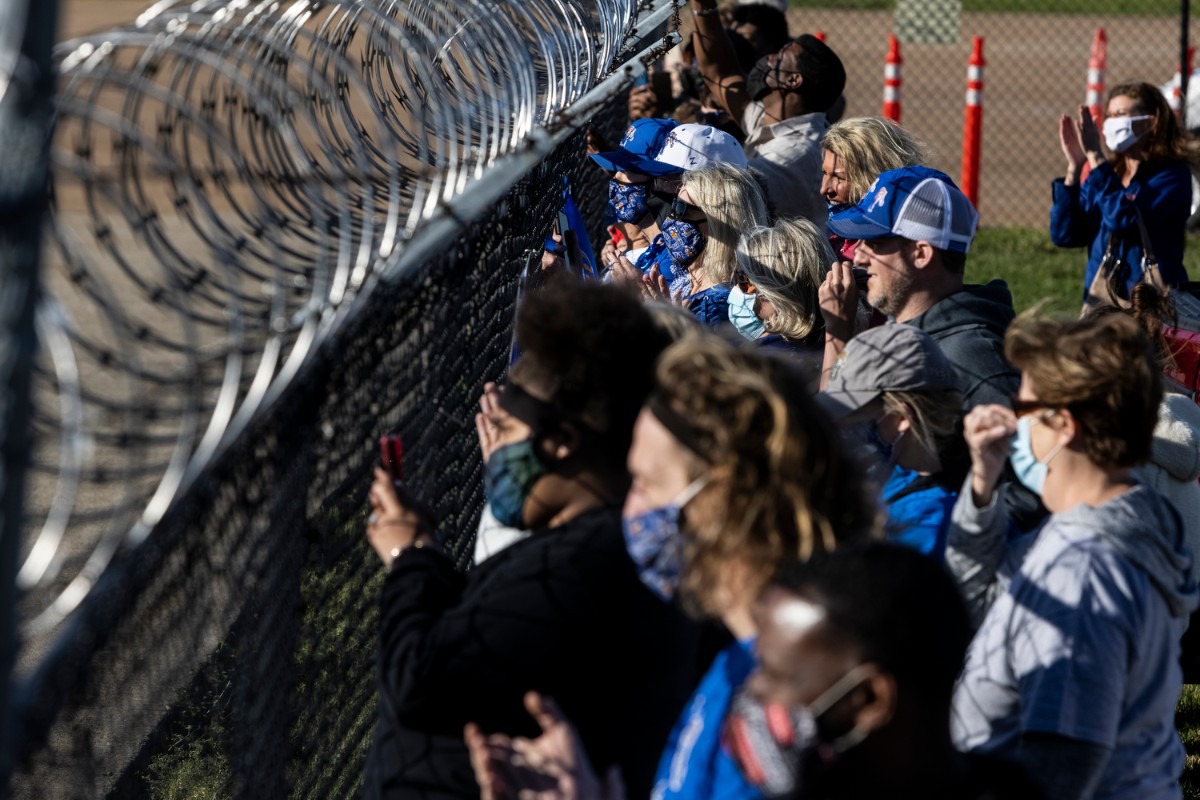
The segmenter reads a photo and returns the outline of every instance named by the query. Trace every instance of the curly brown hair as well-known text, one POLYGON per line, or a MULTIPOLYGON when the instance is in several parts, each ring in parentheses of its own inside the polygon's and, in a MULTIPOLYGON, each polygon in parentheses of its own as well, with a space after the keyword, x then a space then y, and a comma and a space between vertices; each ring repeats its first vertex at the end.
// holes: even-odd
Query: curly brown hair
POLYGON ((1024 373, 1039 400, 1051 407, 1069 410, 1079 429, 1079 447, 1090 460, 1101 468, 1128 468, 1148 460, 1163 390, 1162 381, 1151 342, 1131 317, 1118 313, 1073 320, 1061 320, 1040 316, 1035 310, 1022 314, 1010 325, 1005 338, 1005 354, 1010 363, 1024 373))
POLYGON ((685 568, 680 590, 687 605, 712 616, 723 612, 730 581, 739 581, 738 593, 758 593, 780 566, 833 549, 838 542, 867 538, 878 533, 880 525, 878 503, 856 461, 844 449, 835 424, 814 401, 806 376, 785 360, 755 348, 736 346, 713 334, 697 334, 675 344, 664 353, 658 367, 654 400, 669 407, 687 429, 687 438, 710 480, 684 511, 685 568))

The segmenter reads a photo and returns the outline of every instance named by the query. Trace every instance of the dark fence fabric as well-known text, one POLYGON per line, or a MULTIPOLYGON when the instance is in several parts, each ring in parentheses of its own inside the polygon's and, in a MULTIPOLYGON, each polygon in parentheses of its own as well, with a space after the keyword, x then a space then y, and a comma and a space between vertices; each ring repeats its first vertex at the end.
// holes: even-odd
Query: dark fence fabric
MULTIPOLYGON (((422 268, 373 293, 368 310, 320 351, 271 410, 213 465, 135 554, 107 573, 17 699, 18 764, 9 793, 16 797, 348 797, 357 791, 363 755, 374 725, 374 656, 380 567, 363 538, 364 499, 381 432, 400 432, 405 438, 406 470, 413 492, 431 502, 461 566, 466 566, 482 497, 473 415, 483 383, 500 378, 507 362, 517 278, 529 249, 537 250, 558 206, 563 176, 570 176, 593 235, 599 232, 605 186, 583 156, 583 133, 578 133, 422 268)), ((980 207, 983 224, 1046 226, 1050 180, 1062 170, 1056 119, 1084 101, 1092 36, 1102 26, 1108 37, 1107 86, 1129 79, 1168 82, 1178 62, 1179 18, 1176 3, 1126 0, 1120 14, 1092 11, 1089 4, 1005 3, 1003 13, 989 12, 983 3, 913 2, 837 8, 792 7, 791 32, 822 31, 847 66, 847 115, 880 113, 887 34, 899 34, 903 53, 902 122, 932 144, 934 165, 959 178, 967 65, 973 36, 984 37, 984 118, 980 207)), ((625 123, 619 104, 594 120, 604 138, 617 142, 625 123)))
MULTIPOLYGON (((236 797, 344 797, 354 794, 374 721, 373 661, 380 566, 363 535, 365 495, 381 432, 403 434, 409 485, 432 504, 460 566, 469 562, 481 496, 481 466, 472 415, 484 382, 500 379, 507 364, 517 280, 528 250, 538 250, 560 203, 563 176, 571 177, 584 216, 598 225, 606 202, 605 185, 585 156, 582 132, 570 139, 437 257, 391 287, 377 288, 368 313, 323 351, 263 422, 249 431, 147 542, 144 551, 109 573, 71 629, 66 652, 56 654, 25 701, 22 759, 12 789, 17 797, 173 796, 174 786, 236 797)), ((625 124, 619 110, 596 120, 600 131, 615 141, 625 124)))

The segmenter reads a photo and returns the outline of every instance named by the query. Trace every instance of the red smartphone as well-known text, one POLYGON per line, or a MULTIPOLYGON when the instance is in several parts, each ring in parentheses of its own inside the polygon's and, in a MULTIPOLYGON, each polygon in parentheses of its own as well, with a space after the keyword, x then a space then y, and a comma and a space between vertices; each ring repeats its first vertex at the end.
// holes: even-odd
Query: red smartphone
POLYGON ((403 447, 401 437, 397 435, 382 435, 380 439, 380 460, 383 467, 395 481, 403 481, 403 447))

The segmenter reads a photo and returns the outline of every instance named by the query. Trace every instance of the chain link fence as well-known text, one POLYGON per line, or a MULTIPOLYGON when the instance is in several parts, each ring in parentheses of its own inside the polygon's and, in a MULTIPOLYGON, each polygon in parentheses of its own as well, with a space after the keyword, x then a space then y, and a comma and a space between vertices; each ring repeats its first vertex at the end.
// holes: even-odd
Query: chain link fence
MULTIPOLYGON (((622 97, 568 116, 569 138, 505 177, 488 169, 546 144, 546 131, 628 51, 633 10, 622 3, 537 2, 225 4, 165 2, 123 28, 61 46, 53 219, 38 327, 43 347, 34 380, 34 445, 18 618, 26 635, 15 686, 16 766, 10 789, 17 797, 353 796, 374 722, 373 658, 379 567, 362 538, 363 502, 380 432, 403 433, 411 487, 432 503, 464 564, 482 497, 472 414, 483 383, 501 376, 507 361, 517 277, 558 209, 564 176, 596 234, 605 204, 604 185, 583 158, 585 122, 614 142, 624 127, 622 97), (513 13, 497 33, 496 14, 513 13)), ((983 36, 986 65, 980 203, 983 225, 1046 226, 1050 180, 1061 170, 1055 119, 1085 101, 1092 41, 1098 27, 1108 35, 1107 85, 1131 79, 1167 83, 1179 63, 1180 7, 1150 0, 973 3, 902 0, 790 8, 791 33, 821 30, 847 66, 847 115, 880 113, 889 33, 902 43, 902 121, 933 145, 934 165, 958 178, 971 37, 983 36)))
MULTIPOLYGON (((1047 227, 1051 195, 1050 180, 1062 174, 1064 161, 1057 139, 1057 117, 1074 112, 1087 98, 1089 62, 1097 29, 1104 29, 1107 40, 1106 87, 1133 80, 1162 85, 1172 81, 1179 63, 1182 5, 1175 0, 903 0, 893 2, 804 0, 792 3, 788 16, 791 33, 822 31, 847 66, 847 116, 882 113, 885 63, 889 33, 898 36, 902 60, 902 123, 927 141, 934 151, 933 165, 959 180, 961 175, 967 70, 974 37, 982 37, 985 62, 979 206, 981 225, 1047 227)), ((1189 19, 1191 42, 1200 31, 1189 19)))
POLYGON ((409 484, 440 516, 440 534, 465 569, 482 500, 474 411, 484 382, 500 379, 507 365, 518 277, 549 231, 569 179, 584 217, 598 225, 608 198, 584 152, 587 123, 609 139, 619 138, 625 119, 611 88, 631 83, 647 52, 603 82, 612 68, 663 37, 672 9, 613 1, 433 4, 390 2, 247 4, 160 2, 126 26, 63 43, 55 53, 59 82, 51 156, 53 179, 33 394, 33 433, 18 619, 25 637, 12 695, 15 765, 9 788, 15 797, 343 797, 355 795, 374 718, 374 658, 380 566, 363 538, 365 494, 382 432, 404 435, 409 484))

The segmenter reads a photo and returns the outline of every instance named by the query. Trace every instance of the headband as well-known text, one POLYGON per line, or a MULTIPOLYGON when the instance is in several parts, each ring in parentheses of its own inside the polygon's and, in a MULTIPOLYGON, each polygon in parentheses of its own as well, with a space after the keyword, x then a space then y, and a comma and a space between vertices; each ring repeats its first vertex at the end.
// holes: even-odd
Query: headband
POLYGON ((709 462, 709 457, 703 449, 701 440, 682 415, 678 414, 662 394, 656 391, 647 400, 646 407, 667 430, 684 446, 705 461, 709 462))

